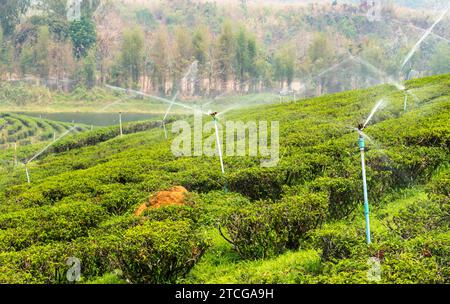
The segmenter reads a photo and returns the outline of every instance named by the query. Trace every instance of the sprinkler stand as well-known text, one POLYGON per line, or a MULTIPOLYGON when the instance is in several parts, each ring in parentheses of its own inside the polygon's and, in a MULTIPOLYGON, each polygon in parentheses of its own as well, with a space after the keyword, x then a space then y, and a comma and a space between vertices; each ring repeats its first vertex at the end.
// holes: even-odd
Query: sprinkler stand
MULTIPOLYGON (((225 173, 223 160, 221 143, 220 140, 219 135, 219 131, 217 119, 216 117, 217 113, 214 113, 210 115, 212 116, 215 128, 216 138, 216 143, 219 155, 221 166, 222 175, 225 177, 225 173)), ((227 186, 225 181, 225 185, 224 188, 225 192, 228 192, 227 186)))
POLYGON ((405 93, 404 102, 404 111, 405 113, 407 109, 407 105, 408 97, 405 93))
POLYGON ((166 128, 165 121, 163 121, 162 124, 164 131, 166 141, 168 138, 167 129, 166 128))
POLYGON ((27 165, 25 164, 26 175, 27 179, 27 183, 30 184, 31 183, 30 178, 29 171, 27 165))
POLYGON ((367 186, 366 174, 365 165, 365 140, 361 133, 359 136, 358 143, 361 153, 361 160, 362 170, 364 198, 364 210, 366 226, 366 234, 367 244, 370 244, 371 242, 370 222, 369 211, 368 193, 367 186))
POLYGON ((221 166, 222 175, 223 174, 225 174, 224 166, 223 162, 222 153, 222 149, 220 140, 219 135, 219 131, 216 117, 213 117, 214 124, 215 128, 216 138, 216 142, 218 150, 221 166))
POLYGON ((122 114, 123 113, 119 112, 119 117, 120 131, 120 135, 122 138, 123 134, 122 121, 122 114))

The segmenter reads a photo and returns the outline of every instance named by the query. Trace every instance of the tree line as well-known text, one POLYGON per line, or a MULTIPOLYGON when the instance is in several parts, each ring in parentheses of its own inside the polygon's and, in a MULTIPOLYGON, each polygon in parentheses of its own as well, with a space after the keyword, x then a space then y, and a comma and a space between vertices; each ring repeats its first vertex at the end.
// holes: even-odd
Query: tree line
MULTIPOLYGON (((340 74, 322 72, 340 62, 350 53, 364 58, 388 74, 395 73, 399 62, 409 49, 407 45, 393 46, 391 52, 384 47, 382 37, 358 37, 358 27, 368 28, 374 25, 359 18, 333 9, 324 12, 324 18, 306 15, 303 26, 310 37, 304 42, 294 39, 282 39, 276 46, 269 43, 247 24, 234 22, 225 14, 219 15, 217 7, 203 6, 207 12, 198 19, 171 23, 169 16, 164 20, 159 19, 157 10, 140 9, 135 12, 135 20, 120 28, 121 20, 109 20, 108 12, 114 11, 114 6, 102 7, 100 0, 82 1, 80 18, 73 20, 67 17, 68 0, 42 0, 32 6, 29 0, 4 0, 0 4, 0 79, 39 79, 47 85, 59 89, 68 89, 79 86, 90 88, 108 83, 123 87, 138 89, 168 96, 180 91, 186 96, 215 95, 228 91, 247 93, 269 90, 290 90, 295 80, 300 78, 302 84, 309 87, 315 95, 376 84, 370 83, 370 69, 355 65, 345 65, 340 74), (325 27, 324 22, 331 24, 330 28, 325 27), (31 7, 34 12, 25 14, 31 7)), ((423 70, 430 69, 434 74, 449 72, 448 59, 450 52, 448 44, 429 44, 417 52, 419 59, 420 51, 434 53, 433 57, 416 60, 415 67, 423 70)), ((288 20, 289 12, 279 20, 288 20)))
POLYGON ((289 87, 293 81, 296 56, 294 47, 288 44, 276 52, 269 52, 251 31, 244 25, 235 25, 230 21, 224 21, 219 32, 215 32, 207 25, 199 25, 192 29, 182 26, 168 27, 160 24, 154 31, 146 31, 138 26, 125 28, 119 36, 119 43, 111 41, 106 33, 97 30, 95 16, 86 11, 79 20, 68 21, 66 14, 66 1, 49 0, 40 2, 38 13, 20 22, 20 17, 29 5, 31 1, 20 1, 8 3, 9 10, 1 12, 0 61, 0 74, 2 79, 16 79, 30 76, 45 80, 54 79, 59 90, 65 88, 67 82, 89 88, 107 83, 125 87, 155 92, 162 95, 170 95, 179 90, 188 95, 206 95, 224 91, 255 92, 274 87, 289 87), (17 16, 15 20, 10 20, 10 16, 17 16), (190 70, 189 78, 184 76, 190 70))

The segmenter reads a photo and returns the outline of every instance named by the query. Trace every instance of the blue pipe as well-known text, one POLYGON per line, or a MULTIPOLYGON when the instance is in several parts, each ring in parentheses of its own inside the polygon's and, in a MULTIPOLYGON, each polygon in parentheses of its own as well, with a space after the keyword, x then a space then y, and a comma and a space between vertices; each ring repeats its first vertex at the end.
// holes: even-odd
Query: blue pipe
POLYGON ((368 197, 368 193, 366 176, 365 163, 365 142, 364 138, 361 134, 358 139, 358 143, 361 153, 361 160, 362 170, 364 198, 364 210, 366 226, 366 234, 367 244, 371 244, 370 220, 369 206, 368 197))

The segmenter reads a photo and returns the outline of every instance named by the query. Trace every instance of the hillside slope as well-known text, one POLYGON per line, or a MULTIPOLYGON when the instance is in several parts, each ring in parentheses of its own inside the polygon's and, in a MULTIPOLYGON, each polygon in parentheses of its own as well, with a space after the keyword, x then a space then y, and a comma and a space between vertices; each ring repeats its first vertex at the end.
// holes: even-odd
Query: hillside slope
POLYGON ((382 267, 381 283, 449 283, 450 235, 448 231, 449 219, 450 74, 409 81, 404 86, 415 98, 409 97, 407 112, 403 112, 404 92, 386 85, 358 91, 352 91, 289 103, 263 106, 229 112, 226 118, 233 121, 280 121, 280 162, 275 168, 261 168, 260 157, 225 157, 225 179, 221 174, 217 157, 175 157, 171 150, 172 137, 167 142, 160 128, 97 142, 83 147, 74 143, 58 153, 48 155, 29 166, 33 178, 30 186, 26 182, 24 169, 19 167, 2 182, 0 213, 0 283, 57 283, 68 268, 65 262, 71 256, 82 261, 81 281, 146 283, 189 282, 289 283, 342 282, 354 283, 374 282, 367 274, 375 257, 382 267), (373 245, 365 245, 358 134, 350 128, 364 120, 379 99, 385 99, 385 105, 376 115, 366 131, 371 138, 366 152, 370 203, 373 209, 373 245), (152 193, 178 185, 190 190, 186 206, 147 210, 142 217, 134 217, 133 212, 152 193))

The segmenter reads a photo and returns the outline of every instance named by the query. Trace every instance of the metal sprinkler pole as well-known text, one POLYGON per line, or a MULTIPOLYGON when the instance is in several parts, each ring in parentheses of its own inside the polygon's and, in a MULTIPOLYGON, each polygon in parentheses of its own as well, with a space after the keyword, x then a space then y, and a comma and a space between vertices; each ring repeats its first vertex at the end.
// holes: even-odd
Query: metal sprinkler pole
POLYGON ((17 166, 17 142, 15 142, 14 145, 14 166, 17 166))
POLYGON ((168 138, 167 129, 166 128, 165 121, 163 121, 162 124, 165 136, 166 141, 168 138))
POLYGON ((30 184, 31 183, 30 178, 29 171, 26 163, 25 165, 26 175, 27 179, 27 183, 30 184))
POLYGON ((371 244, 370 220, 369 211, 368 193, 366 176, 365 163, 365 141, 363 136, 360 132, 359 136, 358 143, 361 153, 361 157, 362 173, 363 180, 364 202, 364 210, 366 226, 366 234, 367 244, 371 244))
POLYGON ((120 131, 120 135, 122 138, 123 134, 122 121, 122 114, 123 113, 119 112, 119 117, 120 131))
POLYGON ((404 111, 405 113, 407 109, 407 105, 408 97, 405 93, 404 102, 404 111))
POLYGON ((216 117, 214 116, 213 115, 214 126, 215 124, 216 141, 219 154, 220 161, 221 165, 222 174, 225 175, 224 164, 223 162, 222 151, 221 143, 219 137, 219 131, 216 117))

